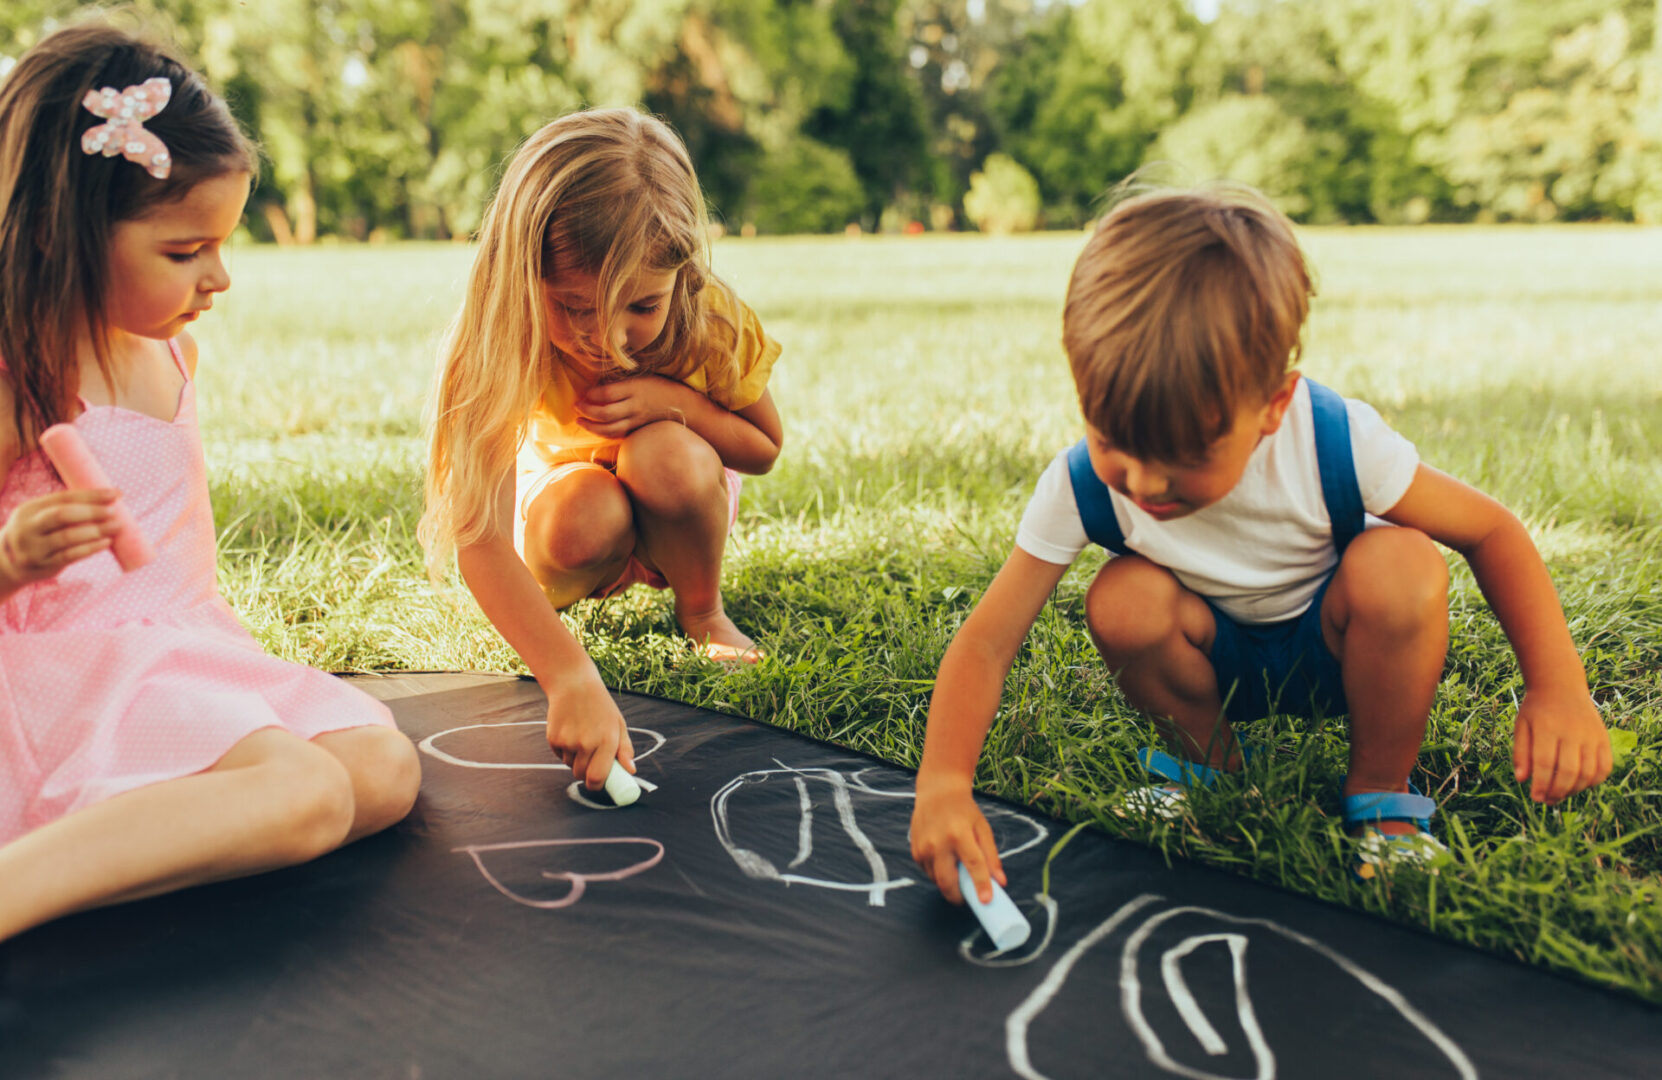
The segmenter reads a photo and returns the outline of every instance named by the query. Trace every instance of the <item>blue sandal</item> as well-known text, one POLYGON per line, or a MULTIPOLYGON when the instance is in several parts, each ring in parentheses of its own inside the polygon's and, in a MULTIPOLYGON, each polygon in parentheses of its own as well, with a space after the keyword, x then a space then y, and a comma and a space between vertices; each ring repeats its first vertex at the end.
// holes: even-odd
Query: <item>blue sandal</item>
MULTIPOLYGON (((1144 747, 1137 752, 1137 760, 1150 774, 1168 782, 1132 790, 1121 802, 1126 808, 1170 820, 1181 816, 1186 800, 1186 789, 1191 786, 1210 787, 1220 776, 1229 775, 1223 770, 1193 762, 1177 759, 1164 751, 1153 747, 1144 747)), ((1252 748, 1240 746, 1243 762, 1251 761, 1253 754, 1252 748)))
POLYGON ((1392 863, 1426 864, 1447 853, 1447 849, 1430 833, 1430 818, 1436 813, 1436 802, 1422 793, 1409 781, 1409 792, 1363 793, 1341 797, 1342 821, 1347 831, 1356 826, 1362 826, 1357 859, 1352 868, 1352 876, 1361 881, 1373 880, 1392 863), (1407 822, 1418 826, 1417 834, 1387 834, 1371 825, 1384 821, 1407 822))

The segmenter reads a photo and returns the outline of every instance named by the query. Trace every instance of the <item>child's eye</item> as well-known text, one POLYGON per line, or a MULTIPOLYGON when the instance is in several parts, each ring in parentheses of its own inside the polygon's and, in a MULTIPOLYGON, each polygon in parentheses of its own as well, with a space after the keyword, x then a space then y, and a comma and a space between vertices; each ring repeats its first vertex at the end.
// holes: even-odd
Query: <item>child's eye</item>
POLYGON ((186 263, 194 259, 201 249, 187 253, 172 252, 166 253, 168 258, 177 263, 186 263))
POLYGON ((650 304, 641 304, 631 305, 630 311, 640 315, 649 315, 655 313, 659 308, 660 304, 655 302, 650 304))

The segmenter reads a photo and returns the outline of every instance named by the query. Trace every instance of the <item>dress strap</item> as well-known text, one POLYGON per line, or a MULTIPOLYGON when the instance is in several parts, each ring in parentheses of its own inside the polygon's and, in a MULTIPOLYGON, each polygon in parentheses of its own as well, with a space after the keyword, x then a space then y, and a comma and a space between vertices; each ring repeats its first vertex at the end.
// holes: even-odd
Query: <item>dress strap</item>
POLYGON ((181 375, 189 382, 191 377, 183 358, 182 351, 176 338, 169 338, 167 344, 171 355, 181 375))

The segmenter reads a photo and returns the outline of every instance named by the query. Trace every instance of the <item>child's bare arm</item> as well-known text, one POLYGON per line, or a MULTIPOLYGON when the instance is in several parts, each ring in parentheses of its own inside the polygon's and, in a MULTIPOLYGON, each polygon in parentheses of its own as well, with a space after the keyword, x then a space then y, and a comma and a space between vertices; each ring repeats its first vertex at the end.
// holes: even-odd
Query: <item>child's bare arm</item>
POLYGON ((1480 587, 1514 649, 1526 687, 1526 697, 1519 707, 1514 740, 1515 777, 1532 780, 1531 798, 1554 802, 1603 781, 1611 769, 1610 740, 1589 692, 1584 669, 1545 564, 1519 519, 1493 498, 1430 467, 1421 465, 1406 495, 1383 517, 1396 524, 1418 529, 1466 557, 1480 587))
POLYGON ((462 576, 487 617, 529 668, 549 699, 548 739, 553 750, 591 790, 602 786, 614 757, 633 773, 632 748, 622 717, 590 658, 551 606, 511 543, 514 482, 511 473, 500 487, 493 534, 486 539, 458 550, 458 563, 462 576))
POLYGON ((957 876, 957 862, 966 865, 982 899, 990 899, 989 875, 1006 882, 990 828, 973 799, 973 778, 984 740, 996 714, 1006 676, 1029 629, 1063 575, 1067 566, 1045 562, 1018 548, 1013 551, 950 644, 939 669, 930 708, 911 831, 912 854, 951 902, 962 903, 957 876))
POLYGON ((730 410, 679 381, 648 374, 595 386, 576 403, 580 426, 605 438, 622 438, 645 424, 662 420, 675 420, 685 424, 713 447, 725 465, 741 472, 755 474, 767 473, 777 459, 782 443, 782 426, 770 392, 765 390, 758 401, 737 411, 730 410))

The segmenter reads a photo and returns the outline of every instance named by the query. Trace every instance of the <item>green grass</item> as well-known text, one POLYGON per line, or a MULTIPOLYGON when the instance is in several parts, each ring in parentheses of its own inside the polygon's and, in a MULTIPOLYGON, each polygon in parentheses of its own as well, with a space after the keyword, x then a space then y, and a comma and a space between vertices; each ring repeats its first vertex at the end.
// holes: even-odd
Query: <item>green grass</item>
MULTIPOLYGON (((1088 555, 1069 573, 1015 665, 978 779, 985 789, 1153 846, 1662 1001, 1662 334, 1662 230, 1463 229, 1308 231, 1304 239, 1321 278, 1303 365, 1312 376, 1374 402, 1430 462, 1486 489, 1521 513, 1547 557, 1608 724, 1636 735, 1637 747, 1603 786, 1553 809, 1530 804, 1510 777, 1510 733, 1520 682, 1511 652, 1463 564, 1455 560, 1450 653, 1416 780, 1437 795, 1454 862, 1435 877, 1405 874, 1372 886, 1350 881, 1337 822, 1337 785, 1347 752, 1344 725, 1264 720, 1246 735, 1271 749, 1239 780, 1194 798, 1190 817, 1169 825, 1116 814, 1116 793, 1139 779, 1132 755, 1151 735, 1110 684, 1081 626, 1082 594, 1100 558, 1088 555)), ((726 241, 714 260, 787 347, 772 385, 788 430, 785 454, 772 475, 749 482, 728 564, 728 610, 774 651, 758 669, 716 672, 688 657, 664 596, 641 590, 569 614, 609 683, 739 712, 916 766, 935 667, 950 637, 1006 555, 1030 487, 1050 455, 1077 436, 1077 415, 1058 342, 1060 301, 1082 234, 1003 240, 957 237, 726 241)), ((419 415, 437 336, 458 298, 471 253, 464 247, 237 251, 236 286, 202 328, 201 408, 221 532, 221 582, 234 605, 272 652, 325 668, 521 668, 464 592, 428 586, 413 535, 421 498, 419 415)))

